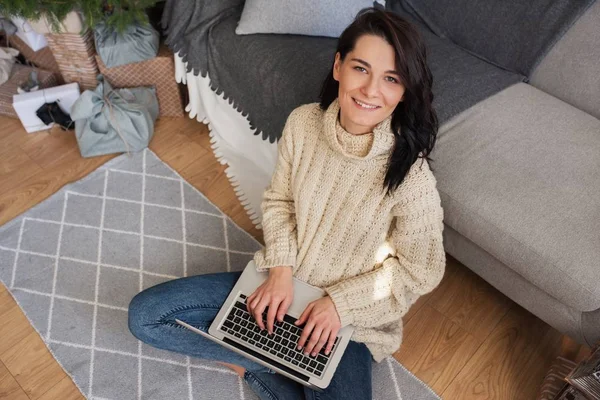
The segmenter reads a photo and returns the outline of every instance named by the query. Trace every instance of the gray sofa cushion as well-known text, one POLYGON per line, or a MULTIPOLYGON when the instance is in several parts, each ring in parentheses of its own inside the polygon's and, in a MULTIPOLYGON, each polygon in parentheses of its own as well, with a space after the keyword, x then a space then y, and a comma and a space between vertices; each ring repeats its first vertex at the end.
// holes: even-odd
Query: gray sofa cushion
POLYGON ((474 57, 455 45, 440 38, 423 28, 420 31, 427 44, 428 52, 428 63, 434 78, 433 88, 434 98, 434 106, 441 124, 457 114, 513 84, 524 80, 523 76, 500 69, 478 58, 474 57))
POLYGON ((530 83, 544 91, 553 95, 591 114, 600 120, 600 1, 596 1, 555 45, 532 73, 530 83))
POLYGON ((600 286, 598 282, 598 261, 600 257, 600 137, 600 120, 523 82, 508 88, 458 115, 441 128, 437 145, 432 155, 435 161, 433 165, 445 213, 445 223, 488 253, 549 294, 577 310, 590 311, 600 309, 600 286))
MULTIPOLYGON (((188 30, 179 27, 178 17, 184 20, 187 16, 176 16, 166 21, 169 26, 167 43, 185 54, 184 58, 195 73, 209 73, 213 86, 232 100, 238 109, 249 116, 250 124, 263 133, 263 137, 273 141, 279 138, 289 113, 299 105, 317 101, 321 84, 333 62, 337 39, 291 35, 265 35, 261 34, 241 36, 235 34, 235 28, 242 8, 237 5, 210 19, 210 27, 190 25, 188 30)), ((422 27, 422 32, 429 47, 429 62, 434 78, 434 104, 441 122, 505 88, 522 80, 522 76, 500 69, 468 54, 457 46, 442 40, 422 27)))
POLYGON ((373 0, 323 0, 319 1, 307 0, 246 0, 243 11, 236 30, 237 35, 262 33, 291 34, 332 37, 337 38, 350 23, 361 9, 373 6, 373 0))
MULTIPOLYGON (((595 0, 491 0, 475 2, 475 7, 473 0, 389 0, 388 3, 404 3, 405 8, 409 10, 437 35, 450 40, 471 52, 501 67, 528 76, 535 66, 551 47, 573 23, 595 0)), ((392 4, 391 7, 399 7, 399 4, 392 4)))

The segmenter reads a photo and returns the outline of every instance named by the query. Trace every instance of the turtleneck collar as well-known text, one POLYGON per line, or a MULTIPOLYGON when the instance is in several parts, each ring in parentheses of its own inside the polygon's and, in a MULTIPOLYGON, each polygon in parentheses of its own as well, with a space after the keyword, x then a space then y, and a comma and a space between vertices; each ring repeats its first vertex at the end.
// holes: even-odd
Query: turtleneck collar
POLYGON ((372 133, 361 135, 354 135, 344 130, 341 126, 338 118, 340 110, 338 99, 336 99, 331 104, 326 111, 324 117, 324 132, 327 140, 331 147, 337 152, 348 158, 359 160, 364 160, 380 158, 387 159, 394 145, 394 136, 391 129, 391 116, 387 118, 376 126, 372 133))

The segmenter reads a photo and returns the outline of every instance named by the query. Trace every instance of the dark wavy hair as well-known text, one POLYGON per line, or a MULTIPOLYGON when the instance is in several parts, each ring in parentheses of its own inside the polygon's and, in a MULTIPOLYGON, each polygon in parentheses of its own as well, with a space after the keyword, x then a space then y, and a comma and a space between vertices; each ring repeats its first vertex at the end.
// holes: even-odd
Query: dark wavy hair
MULTIPOLYGON (((392 114, 391 126, 395 137, 394 148, 389 158, 384 183, 388 195, 395 191, 402 182, 417 158, 424 158, 430 161, 429 155, 435 144, 438 128, 437 115, 433 107, 432 76, 426 60, 426 47, 420 35, 414 26, 397 14, 376 8, 367 8, 360 11, 353 22, 344 30, 338 40, 337 49, 343 61, 348 53, 352 51, 358 39, 364 35, 374 35, 383 38, 394 48, 396 69, 399 73, 401 82, 405 88, 403 101, 398 104, 392 114)), ((324 81, 320 96, 320 107, 325 111, 338 96, 339 83, 333 78, 333 67, 324 81)))

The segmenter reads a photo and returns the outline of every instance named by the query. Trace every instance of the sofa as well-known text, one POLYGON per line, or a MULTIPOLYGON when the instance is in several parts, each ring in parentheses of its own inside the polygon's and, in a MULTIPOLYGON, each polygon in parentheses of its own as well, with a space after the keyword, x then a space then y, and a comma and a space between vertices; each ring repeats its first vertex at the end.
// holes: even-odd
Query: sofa
MULTIPOLYGON (((466 0, 388 0, 385 7, 404 16, 417 26, 428 46, 428 61, 434 77, 434 104, 441 124, 432 163, 445 213, 445 251, 514 301, 562 333, 583 344, 594 345, 600 338, 600 1, 588 0, 489 0, 483 3, 466 0)), ((228 166, 228 174, 251 218, 260 227, 260 198, 275 164, 277 142, 288 114, 299 105, 317 101, 322 80, 332 64, 336 43, 334 38, 274 34, 236 35, 235 30, 244 6, 244 0, 168 0, 162 17, 168 44, 176 55, 177 79, 188 84, 190 117, 209 124, 216 156, 228 166)))

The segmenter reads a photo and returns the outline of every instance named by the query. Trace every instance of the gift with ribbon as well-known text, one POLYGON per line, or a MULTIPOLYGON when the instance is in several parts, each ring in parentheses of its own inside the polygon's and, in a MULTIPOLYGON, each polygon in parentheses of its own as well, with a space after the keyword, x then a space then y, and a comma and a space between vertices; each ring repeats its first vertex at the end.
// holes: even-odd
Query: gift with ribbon
MULTIPOLYGON (((45 80, 40 82, 41 88, 35 91, 28 92, 21 94, 11 94, 11 108, 16 115, 20 120, 23 126, 28 133, 37 132, 43 130, 50 129, 54 123, 60 121, 49 121, 45 119, 41 119, 37 111, 46 104, 53 104, 55 101, 63 113, 69 115, 72 106, 79 96, 80 92, 79 87, 77 83, 51 87, 45 89, 47 82, 45 84, 47 72, 43 71, 38 71, 40 77, 45 80)), ((24 80, 27 75, 23 75, 21 82, 24 80)), ((15 93, 18 87, 14 87, 15 93)), ((22 66, 15 65, 15 68, 22 66)), ((52 84, 55 84, 55 78, 52 84)), ((29 69, 25 69, 24 73, 29 69)))
POLYGON ((138 152, 147 147, 154 133, 154 124, 158 115, 158 103, 154 87, 143 87, 120 89, 114 89, 101 75, 97 77, 99 83, 95 90, 87 90, 80 96, 71 109, 71 117, 75 122, 75 131, 77 141, 82 157, 90 157, 100 155, 127 152, 138 152))

